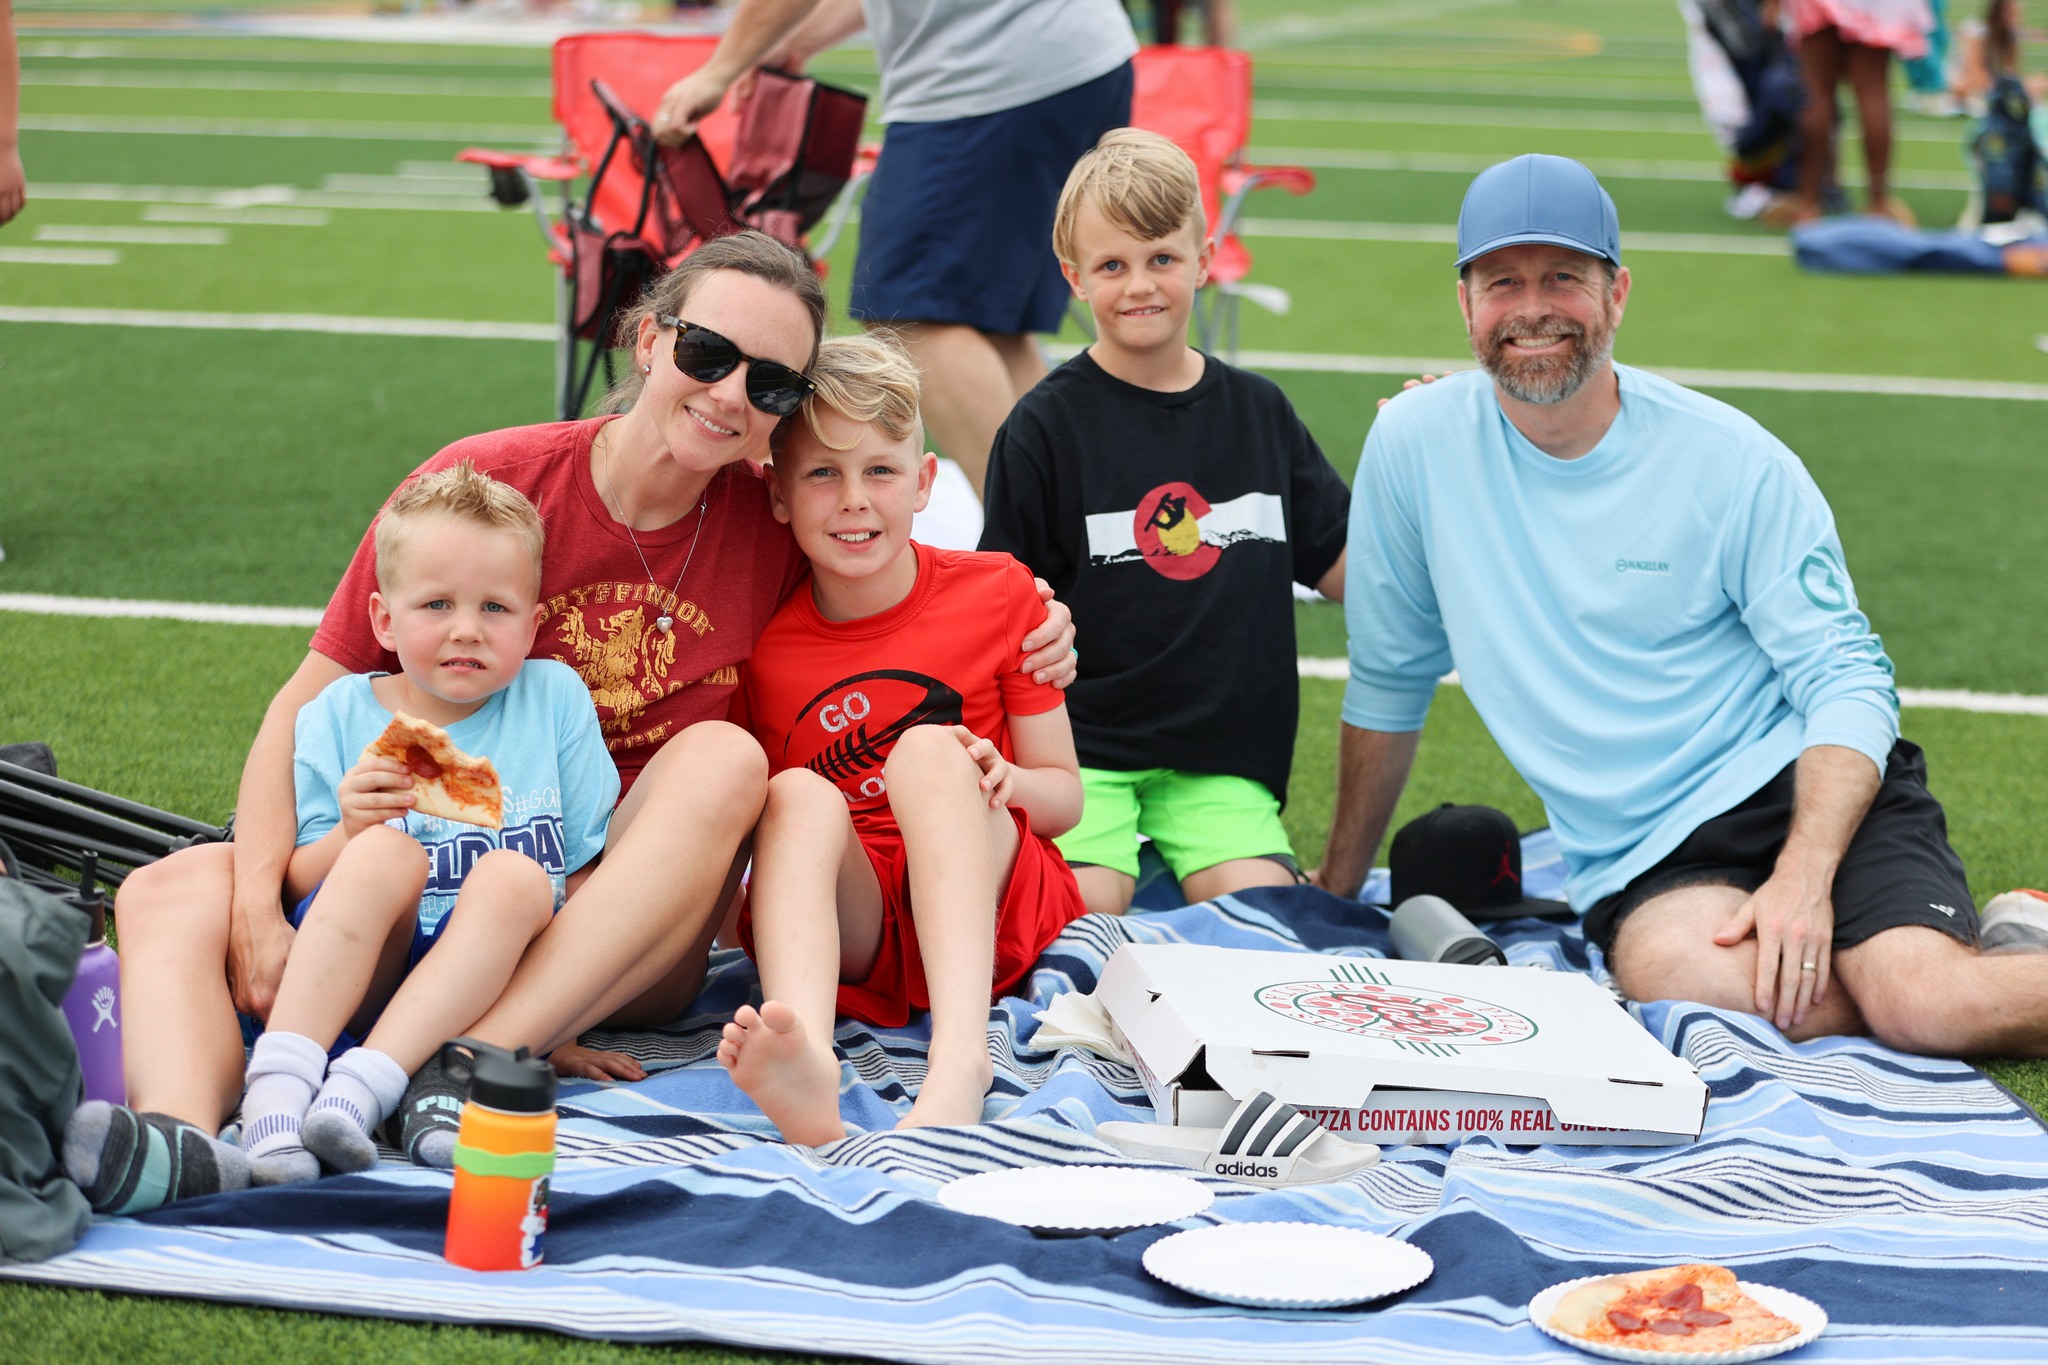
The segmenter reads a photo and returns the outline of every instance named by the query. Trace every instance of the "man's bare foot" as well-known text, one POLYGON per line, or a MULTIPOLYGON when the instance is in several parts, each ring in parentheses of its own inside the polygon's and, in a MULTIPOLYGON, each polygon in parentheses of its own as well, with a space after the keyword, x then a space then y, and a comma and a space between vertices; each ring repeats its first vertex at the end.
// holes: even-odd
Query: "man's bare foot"
POLYGON ((766 1001, 759 1011, 743 1005, 724 1029, 717 1056, 739 1086, 776 1125, 785 1141, 814 1147, 846 1136, 838 1105, 840 1067, 827 1039, 820 1045, 812 1041, 807 1030, 792 1008, 779 1001, 766 1001))
POLYGON ((947 1066, 939 1062, 931 1066, 909 1113, 896 1124, 897 1129, 931 1126, 952 1126, 976 1124, 982 1121, 984 1100, 993 1082, 993 1066, 984 1051, 978 1067, 971 1062, 963 1066, 947 1066))

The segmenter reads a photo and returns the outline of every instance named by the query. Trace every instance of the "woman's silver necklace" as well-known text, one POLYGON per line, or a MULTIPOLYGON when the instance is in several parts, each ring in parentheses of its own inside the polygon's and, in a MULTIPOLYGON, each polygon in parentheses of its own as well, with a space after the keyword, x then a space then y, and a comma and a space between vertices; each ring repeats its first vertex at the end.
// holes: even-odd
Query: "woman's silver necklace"
MULTIPOLYGON (((604 445, 603 473, 606 498, 636 551, 651 589, 658 593, 659 587, 645 555, 612 487, 609 475, 610 462, 609 424, 599 433, 604 445)), ((670 594, 670 600, 676 600, 701 535, 708 506, 709 486, 709 482, 700 501, 699 514, 688 552, 670 594)), ((672 615, 664 612, 656 617, 655 626, 665 635, 672 632, 674 621, 672 615)))

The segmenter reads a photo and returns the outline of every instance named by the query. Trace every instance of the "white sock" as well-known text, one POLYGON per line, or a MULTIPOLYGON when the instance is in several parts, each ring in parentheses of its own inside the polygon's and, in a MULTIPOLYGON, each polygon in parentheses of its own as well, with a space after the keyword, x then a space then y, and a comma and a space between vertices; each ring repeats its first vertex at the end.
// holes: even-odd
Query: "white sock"
POLYGON ((304 1144, 326 1164, 340 1171, 360 1171, 376 1164, 376 1150, 369 1133, 398 1107, 410 1079, 401 1065, 384 1052, 358 1046, 335 1060, 304 1121, 304 1144))
MULTIPOLYGON (((283 1179, 304 1178, 318 1170, 303 1171, 312 1162, 301 1141, 301 1123, 326 1071, 326 1049, 309 1037, 270 1029, 260 1036, 253 1047, 247 1073, 247 1090, 243 1106, 243 1149, 253 1163, 275 1163, 275 1174, 283 1179)), ((259 1176, 256 1183, 274 1183, 259 1176)))

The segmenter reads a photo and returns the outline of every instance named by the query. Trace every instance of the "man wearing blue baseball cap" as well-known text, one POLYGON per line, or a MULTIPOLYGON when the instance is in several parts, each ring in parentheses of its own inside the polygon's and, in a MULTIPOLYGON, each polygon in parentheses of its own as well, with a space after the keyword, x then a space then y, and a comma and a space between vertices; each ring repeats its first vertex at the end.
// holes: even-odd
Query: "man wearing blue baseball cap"
POLYGON ((1471 184, 1458 221, 1458 298, 1480 368, 1398 396, 1373 425, 1354 486, 1345 605, 1351 643, 1336 813, 1319 883, 1344 895, 1356 892, 1404 787, 1436 681, 1452 668, 1502 751, 1544 802, 1569 870, 1567 896, 1631 997, 1691 999, 1761 1014, 1796 1037, 1866 1031, 1903 1050, 1956 1055, 2048 1054, 2048 977, 2038 957, 1982 949, 2048 944, 2048 901, 1979 920, 1917 747, 1900 739, 1892 667, 1856 600, 1828 505, 1794 454, 1742 412, 1611 359, 1631 290, 1613 200, 1580 163, 1530 154, 1487 169, 1471 184))

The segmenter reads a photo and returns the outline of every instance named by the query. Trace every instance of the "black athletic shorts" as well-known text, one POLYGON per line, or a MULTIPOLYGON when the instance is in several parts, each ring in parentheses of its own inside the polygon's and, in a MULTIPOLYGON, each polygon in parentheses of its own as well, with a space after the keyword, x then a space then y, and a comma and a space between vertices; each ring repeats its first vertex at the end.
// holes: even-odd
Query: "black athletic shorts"
MULTIPOLYGON (((1907 924, 1939 929, 1969 946, 1977 941, 1977 915, 1961 861, 1948 843, 1944 811, 1927 789, 1924 754, 1916 745, 1900 739, 1890 753, 1879 792, 1846 851, 1833 883, 1834 948, 1857 945, 1882 931, 1907 924)), ((1671 890, 1700 885, 1732 886, 1752 892, 1768 878, 1786 837, 1793 809, 1795 764, 1786 767, 1750 798, 1700 826, 1672 852, 1619 891, 1595 903, 1583 920, 1586 937, 1608 953, 1621 920, 1649 899, 1671 890)))

